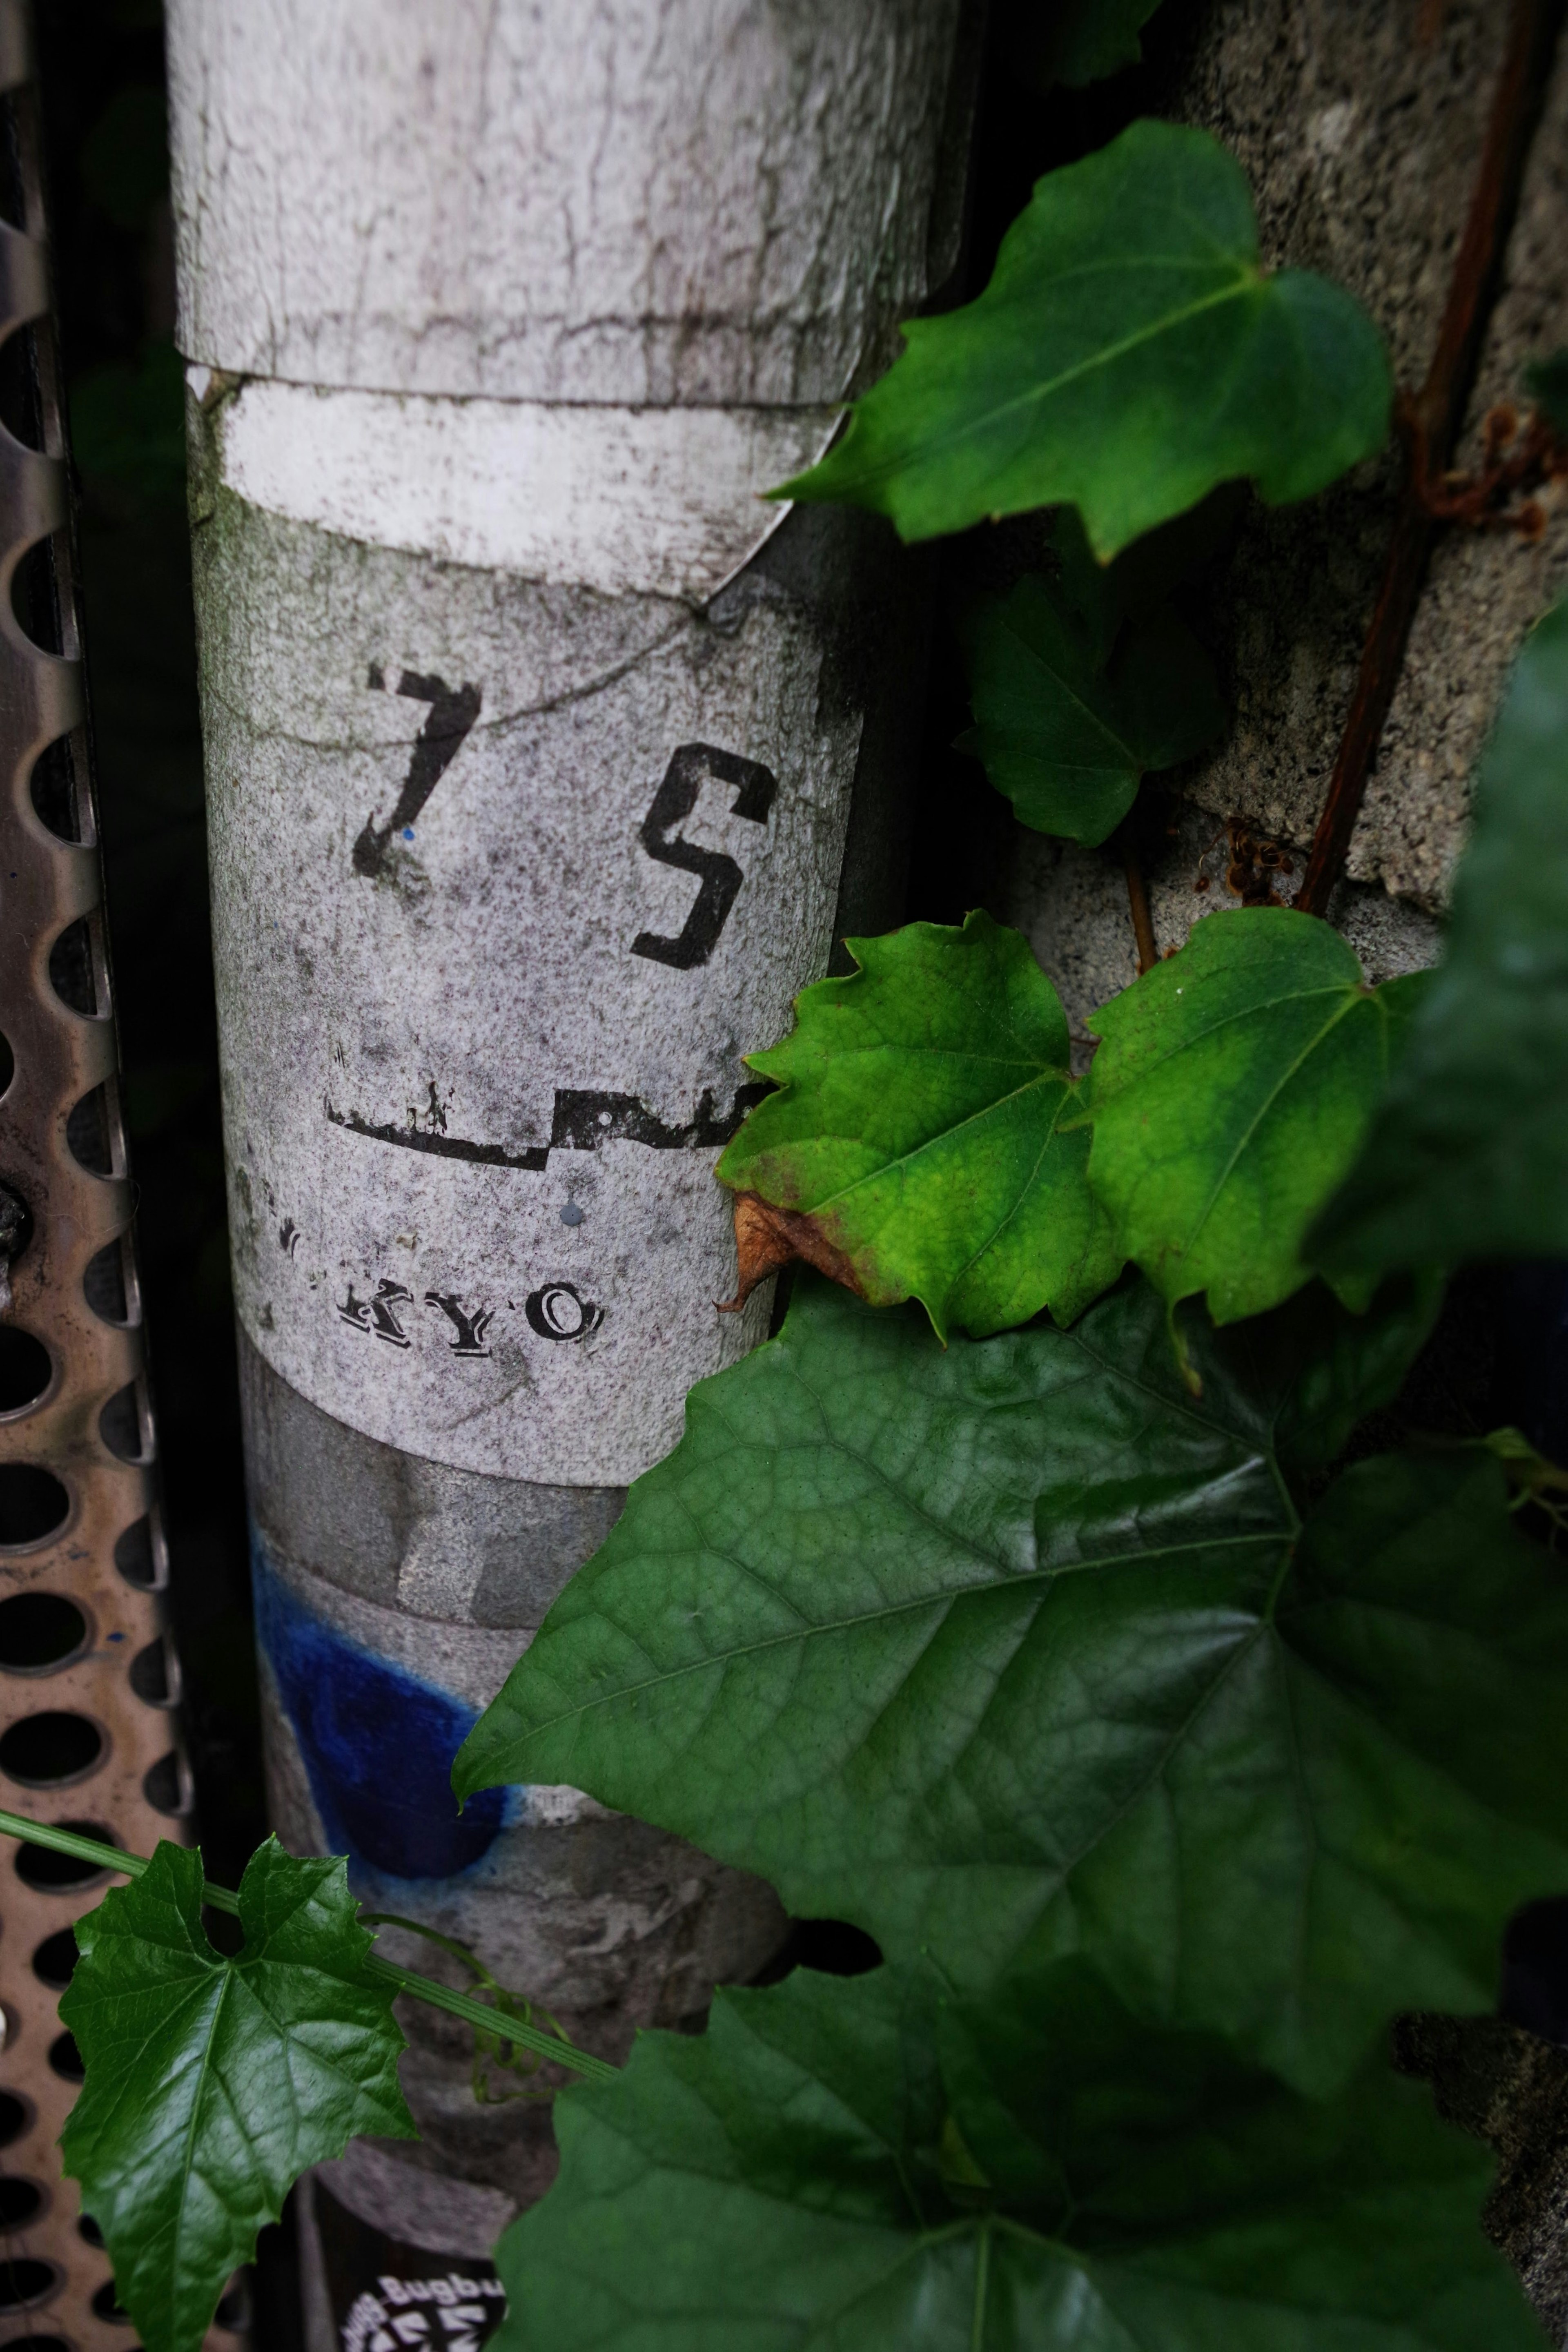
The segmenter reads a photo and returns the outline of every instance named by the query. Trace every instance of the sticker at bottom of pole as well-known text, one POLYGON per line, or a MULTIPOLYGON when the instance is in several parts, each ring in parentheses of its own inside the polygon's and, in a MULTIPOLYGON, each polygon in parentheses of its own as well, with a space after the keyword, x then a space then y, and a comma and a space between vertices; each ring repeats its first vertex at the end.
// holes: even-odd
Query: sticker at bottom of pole
POLYGON ((442 2347, 442 2352, 478 2352, 496 2332, 506 2314, 505 2292, 491 2263, 468 2255, 433 2252, 400 2242, 345 2209, 319 2179, 314 2185, 314 2208, 336 2336, 342 2352, 405 2352, 408 2346, 442 2347))

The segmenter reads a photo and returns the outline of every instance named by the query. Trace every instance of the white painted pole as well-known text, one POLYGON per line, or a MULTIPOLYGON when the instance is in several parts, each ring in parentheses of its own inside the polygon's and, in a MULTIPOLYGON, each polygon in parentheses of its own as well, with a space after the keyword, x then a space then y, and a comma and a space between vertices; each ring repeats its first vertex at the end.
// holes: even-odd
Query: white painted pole
MULTIPOLYGON (((719 1316, 735 1281, 727 1206, 711 1171, 747 1098, 741 1054, 784 1031, 791 994, 825 968, 837 921, 893 921, 901 739, 921 649, 910 581, 882 527, 845 513, 785 511, 757 494, 812 458, 926 292, 956 102, 957 0, 172 0, 169 10, 182 341, 193 400, 193 520, 233 1235, 275 1818, 291 1843, 349 1850, 359 1891, 456 1936, 602 2048, 702 2008, 714 1979, 760 1966, 780 1928, 768 1892, 564 1790, 522 1790, 455 1817, 443 1786, 451 1751, 567 1576, 612 1522, 624 1486, 675 1442, 686 1390, 761 1337, 768 1302, 719 1316)), ((433 2042, 407 2064, 423 2152, 362 2150, 317 2183, 317 2331, 383 2269, 480 2258, 494 2230, 549 2176, 540 2111, 475 2104, 465 2053, 433 2042)))

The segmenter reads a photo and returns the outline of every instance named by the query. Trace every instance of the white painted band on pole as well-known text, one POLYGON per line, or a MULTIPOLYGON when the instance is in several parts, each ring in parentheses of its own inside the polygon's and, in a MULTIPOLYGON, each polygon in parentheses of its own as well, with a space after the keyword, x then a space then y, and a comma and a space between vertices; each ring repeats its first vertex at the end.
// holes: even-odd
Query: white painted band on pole
POLYGON ((787 509, 762 495, 817 459, 840 422, 836 409, 588 406, 326 389, 262 379, 246 382, 222 407, 223 476, 227 488, 254 506, 367 542, 611 595, 643 593, 706 603, 769 536, 787 509))

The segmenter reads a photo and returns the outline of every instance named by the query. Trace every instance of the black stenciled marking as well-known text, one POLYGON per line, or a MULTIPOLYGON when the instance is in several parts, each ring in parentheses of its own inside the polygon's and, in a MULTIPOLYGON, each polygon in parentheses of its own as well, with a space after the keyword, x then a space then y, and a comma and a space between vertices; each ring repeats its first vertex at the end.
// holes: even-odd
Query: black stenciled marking
MULTIPOLYGON (((431 707, 413 745, 408 772, 392 815, 385 824, 378 826, 372 811, 350 853, 355 872, 372 878, 385 871, 386 852, 393 836, 413 824, 478 717, 482 698, 479 688, 467 682, 454 690, 440 676, 402 671, 396 691, 400 696, 425 702, 431 707)), ((367 683, 371 689, 385 689, 385 677, 380 665, 371 665, 367 683)))
POLYGON ((408 1115, 408 1125, 411 1129, 419 1129, 426 1133, 444 1135, 447 1128, 446 1105, 440 1097, 435 1080, 428 1081, 428 1101, 423 1109, 411 1105, 408 1115))
POLYGON ((515 1150, 415 1129, 371 1124, 353 1112, 341 1112, 324 1098, 325 1116, 330 1122, 364 1138, 451 1159, 534 1172, 545 1171, 551 1150, 595 1150, 610 1141, 631 1141, 656 1150, 718 1148, 728 1142, 737 1131, 747 1111, 771 1090, 768 1081, 749 1082, 737 1089, 729 1113, 716 1115, 713 1089, 704 1089, 691 1122, 674 1127, 664 1122, 635 1096, 619 1092, 557 1090, 549 1146, 532 1146, 515 1150))
POLYGON ((598 1328, 603 1318, 602 1307, 584 1299, 571 1283, 549 1283, 533 1291, 525 1301, 525 1314, 529 1326, 539 1337, 554 1341, 570 1341, 584 1339, 598 1328))
POLYGON ((492 1351, 484 1342, 492 1317, 492 1309, 483 1306, 470 1314, 455 1294, 440 1294, 427 1289, 423 1302, 441 1310, 453 1325, 455 1335, 449 1343, 450 1352, 463 1358, 488 1358, 492 1351))
POLYGON ((674 939, 643 931, 632 941, 632 953, 685 971, 707 961, 744 879, 740 866, 725 853, 695 847, 674 834, 673 829, 693 812, 706 778, 738 787, 731 814, 765 825, 778 788, 776 777, 761 764, 710 745, 692 742, 676 748, 638 835, 643 849, 655 861, 701 877, 699 894, 679 935, 674 939))
POLYGON ((668 1126, 634 1096, 619 1093, 557 1090, 550 1148, 593 1150, 609 1141, 631 1141, 656 1150, 716 1148, 728 1142, 738 1129, 748 1109, 772 1089, 767 1081, 748 1083, 737 1090, 731 1113, 722 1118, 716 1116, 713 1090, 704 1089, 692 1121, 681 1126, 668 1126))
POLYGON ((497 1166, 536 1172, 542 1171, 548 1164, 548 1147, 526 1147, 517 1150, 419 1129, 369 1123, 354 1112, 340 1112, 328 1100, 323 1104, 328 1120, 364 1138, 434 1155, 484 1165, 497 1166))
POLYGON ((413 1293, 405 1286, 383 1277, 379 1283, 375 1296, 368 1301, 359 1298, 350 1282, 345 1300, 336 1308, 340 1318, 361 1329, 373 1330, 376 1336, 401 1349, 409 1349, 411 1342, 392 1310, 397 1307, 413 1303, 413 1293))

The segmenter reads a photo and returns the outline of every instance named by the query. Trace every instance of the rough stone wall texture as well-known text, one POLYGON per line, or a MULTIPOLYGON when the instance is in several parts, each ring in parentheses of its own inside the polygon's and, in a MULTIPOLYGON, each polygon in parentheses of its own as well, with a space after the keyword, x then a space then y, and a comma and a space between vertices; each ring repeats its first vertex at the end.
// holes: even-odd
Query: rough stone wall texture
MULTIPOLYGON (((1386 333, 1400 383, 1419 383, 1430 358, 1468 211, 1508 18, 1498 5, 1449 4, 1436 37, 1421 40, 1417 0, 1227 0, 1207 12, 1169 110, 1211 128, 1239 156, 1254 185, 1266 263, 1317 269, 1351 288, 1386 333)), ((1230 740, 1190 777, 1190 796, 1218 815, 1243 813, 1265 830, 1301 844, 1309 839, 1327 787, 1391 527, 1397 467, 1389 456, 1302 509, 1250 509, 1210 618, 1238 716, 1230 740)), ((1439 904, 1462 836, 1468 779, 1506 674, 1526 631, 1568 575, 1568 511, 1558 511, 1536 547, 1511 535, 1452 529, 1440 539, 1353 854, 1351 872, 1430 908, 1439 904)), ((1480 420, 1494 401, 1519 395, 1522 363, 1568 337, 1568 53, 1562 55, 1537 140, 1458 461, 1468 467, 1478 455, 1480 420)))
MULTIPOLYGON (((1082 850, 1019 827, 1007 878, 1001 917, 1023 931, 1058 990, 1067 1013, 1077 1066, 1086 1067, 1094 1045, 1086 1024, 1090 1013, 1137 978, 1136 958, 1124 869, 1114 854, 1082 850)), ((1199 916, 1236 901, 1226 889, 1227 834, 1209 813, 1191 803, 1178 808, 1157 856, 1148 861, 1146 878, 1155 935, 1163 949, 1178 945, 1199 916)), ((1440 950, 1441 927, 1435 916, 1391 898, 1382 886, 1348 883, 1335 892, 1332 918, 1356 950, 1373 983, 1434 963, 1440 950)))
POLYGON ((1431 2080, 1440 2114, 1491 2146, 1498 2154, 1498 2174, 1483 2216, 1488 2233, 1513 2263, 1552 2343, 1568 2342, 1568 2053, 1500 2020, 1419 2015, 1401 2020, 1395 2034, 1394 2059, 1401 2071, 1431 2080))
MULTIPOLYGON (((1442 895, 1462 839, 1469 779, 1510 667, 1530 627, 1568 584, 1568 507, 1550 509, 1546 536, 1532 547, 1512 535, 1450 530, 1439 539, 1352 855, 1352 875, 1382 877, 1390 890, 1429 904, 1442 895)), ((1521 370, 1531 358, 1568 342, 1568 47, 1561 47, 1529 167, 1499 301, 1492 314, 1458 462, 1468 469, 1478 460, 1480 421, 1493 403, 1520 398, 1521 370)))
MULTIPOLYGON (((1242 161, 1255 190, 1265 262, 1320 270, 1353 289, 1388 336, 1398 382, 1415 387, 1429 362, 1475 179, 1509 12, 1481 0, 1213 0, 1192 8, 1173 70, 1149 95, 1155 111, 1209 127, 1242 161)), ((1392 449, 1307 506, 1270 510, 1249 499, 1230 551, 1193 608, 1235 716, 1227 739, 1172 779, 1185 806, 1149 877, 1160 947, 1177 945, 1197 916, 1234 902, 1212 845, 1228 817, 1303 851, 1323 803, 1390 536, 1400 470, 1392 449), (1194 889, 1205 849, 1210 887, 1194 889)), ((1440 534, 1333 919, 1371 945, 1377 976, 1433 960, 1449 876, 1463 841, 1470 773, 1523 636, 1568 581, 1568 506, 1557 506, 1540 542, 1452 526, 1440 534)), ((1548 92, 1456 463, 1474 466, 1487 409, 1519 395, 1524 362, 1568 341, 1568 44, 1563 45, 1548 92)), ((1076 1020, 1134 973, 1121 872, 1111 855, 1061 849, 1019 832, 1001 909, 1030 934, 1076 1020)))

